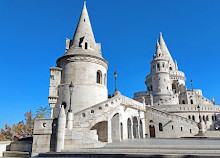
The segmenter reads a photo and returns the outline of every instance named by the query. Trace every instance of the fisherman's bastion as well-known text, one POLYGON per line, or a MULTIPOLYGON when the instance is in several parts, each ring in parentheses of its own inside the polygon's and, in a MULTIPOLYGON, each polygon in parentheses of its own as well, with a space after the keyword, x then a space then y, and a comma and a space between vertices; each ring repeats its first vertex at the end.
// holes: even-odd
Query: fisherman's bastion
MULTIPOLYGON (((188 138, 212 136, 217 137, 211 133, 219 128, 218 121, 218 116, 220 111, 220 107, 215 104, 214 98, 210 100, 204 97, 201 89, 187 89, 185 84, 186 78, 184 72, 178 69, 177 61, 172 58, 163 38, 162 33, 160 33, 158 41, 156 41, 156 48, 155 52, 151 52, 153 58, 148 60, 151 65, 150 74, 146 75, 146 91, 138 92, 134 93, 133 99, 125 96, 119 92, 116 87, 113 97, 108 95, 107 82, 107 72, 109 63, 102 57, 101 44, 96 43, 85 3, 74 35, 72 39, 66 39, 66 43, 65 54, 57 59, 56 66, 50 68, 50 82, 48 99, 51 110, 51 118, 40 118, 35 121, 32 149, 32 156, 48 152, 67 152, 73 149, 94 148, 99 148, 103 147, 108 143, 120 142, 131 139, 143 139, 147 140, 153 138, 188 138)), ((115 80, 118 74, 115 71, 115 80)), ((170 38, 167 34, 165 38, 170 38)))

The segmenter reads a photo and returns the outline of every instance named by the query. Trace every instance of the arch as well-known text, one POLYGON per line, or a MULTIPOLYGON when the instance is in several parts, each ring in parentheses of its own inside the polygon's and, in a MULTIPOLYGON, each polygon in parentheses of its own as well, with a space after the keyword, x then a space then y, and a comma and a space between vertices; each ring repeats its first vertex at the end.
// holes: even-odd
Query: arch
POLYGON ((88 44, 89 43, 85 42, 85 49, 88 49, 88 44))
POLYGON ((191 104, 193 104, 193 100, 192 99, 190 100, 191 104))
POLYGON ((206 121, 204 114, 203 116, 203 121, 206 121))
POLYGON ((143 138, 143 125, 141 119, 140 121, 139 130, 140 138, 143 138))
POLYGON ((182 104, 185 104, 185 100, 182 100, 182 104))
POLYGON ((61 106, 65 106, 64 107, 65 110, 67 105, 66 102, 62 102, 61 106))
POLYGON ((207 114, 206 119, 206 121, 209 121, 209 116, 207 114))
POLYGON ((155 138, 155 126, 154 125, 150 125, 149 127, 150 133, 150 138, 155 138))
POLYGON ((102 121, 97 123, 89 130, 97 130, 98 140, 102 142, 107 142, 108 140, 108 122, 106 121, 102 121))
POLYGON ((163 127, 162 123, 159 123, 159 131, 163 131, 163 127))
POLYGON ((119 117, 119 113, 117 113, 112 117, 111 122, 111 134, 113 143, 115 141, 120 141, 121 137, 121 133, 120 130, 121 130, 120 126, 119 117))
POLYGON ((195 121, 195 116, 193 114, 192 119, 193 120, 195 121))
POLYGON ((160 71, 160 64, 158 62, 157 67, 158 71, 160 71))
POLYGON ((127 123, 127 129, 128 135, 128 139, 132 139, 132 134, 131 131, 132 133, 131 128, 131 120, 132 119, 128 118, 127 123))
POLYGON ((172 90, 174 94, 176 94, 178 89, 177 90, 177 85, 178 84, 174 83, 172 85, 172 90))
POLYGON ((96 81, 97 83, 101 84, 102 74, 100 70, 97 71, 96 81))
POLYGON ((133 120, 133 134, 134 138, 138 138, 138 121, 137 117, 134 117, 133 120))

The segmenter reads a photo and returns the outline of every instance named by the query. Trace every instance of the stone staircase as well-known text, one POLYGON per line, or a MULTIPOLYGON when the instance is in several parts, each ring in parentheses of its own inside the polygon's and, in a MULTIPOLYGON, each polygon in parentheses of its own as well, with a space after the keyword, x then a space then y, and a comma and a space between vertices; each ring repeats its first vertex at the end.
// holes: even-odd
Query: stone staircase
POLYGON ((67 128, 65 135, 64 149, 63 151, 67 152, 73 150, 73 149, 86 148, 99 148, 104 146, 106 144, 101 142, 100 142, 96 140, 90 138, 85 135, 82 135, 75 132, 71 130, 68 130, 67 128))
POLYGON ((127 140, 120 142, 108 143, 105 147, 101 148, 97 148, 77 149, 69 150, 68 153, 62 152, 64 153, 47 153, 39 155, 41 157, 98 157, 150 157, 173 158, 178 158, 195 157, 199 158, 200 157, 220 157, 220 143, 219 139, 208 139, 202 138, 204 139, 192 138, 183 138, 179 139, 139 139, 127 140))

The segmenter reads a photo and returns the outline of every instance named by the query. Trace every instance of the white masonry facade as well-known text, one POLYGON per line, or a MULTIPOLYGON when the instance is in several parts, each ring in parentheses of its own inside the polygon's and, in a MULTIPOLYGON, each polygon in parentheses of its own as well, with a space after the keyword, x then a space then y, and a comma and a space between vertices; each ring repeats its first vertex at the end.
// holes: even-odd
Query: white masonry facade
POLYGON ((215 129, 215 124, 220 108, 214 104, 214 99, 210 100, 202 96, 202 91, 197 89, 187 90, 185 83, 186 78, 184 73, 178 70, 177 62, 173 60, 161 34, 156 46, 156 52, 151 63, 151 72, 146 78, 147 91, 135 93, 133 99, 123 96, 120 92, 116 90, 113 97, 108 98, 107 81, 107 75, 108 63, 102 56, 101 47, 101 43, 96 43, 85 3, 74 35, 72 39, 66 39, 66 50, 64 55, 57 60, 57 66, 50 68, 50 83, 48 100, 51 110, 51 118, 44 118, 36 119, 34 127, 34 132, 32 154, 34 156, 40 153, 53 151, 57 152, 68 151, 75 148, 93 148, 102 147, 107 143, 129 139, 164 138, 194 137, 199 132, 198 122, 202 122, 202 128, 204 132, 215 129))

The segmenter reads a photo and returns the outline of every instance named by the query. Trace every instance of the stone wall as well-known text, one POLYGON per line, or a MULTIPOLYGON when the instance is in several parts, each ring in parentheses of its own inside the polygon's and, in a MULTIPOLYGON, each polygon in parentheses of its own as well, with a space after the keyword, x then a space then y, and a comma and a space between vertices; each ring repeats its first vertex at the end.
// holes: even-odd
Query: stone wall
POLYGON ((4 156, 3 155, 4 150, 5 151, 9 151, 10 149, 10 145, 11 141, 0 141, 0 157, 4 156))

